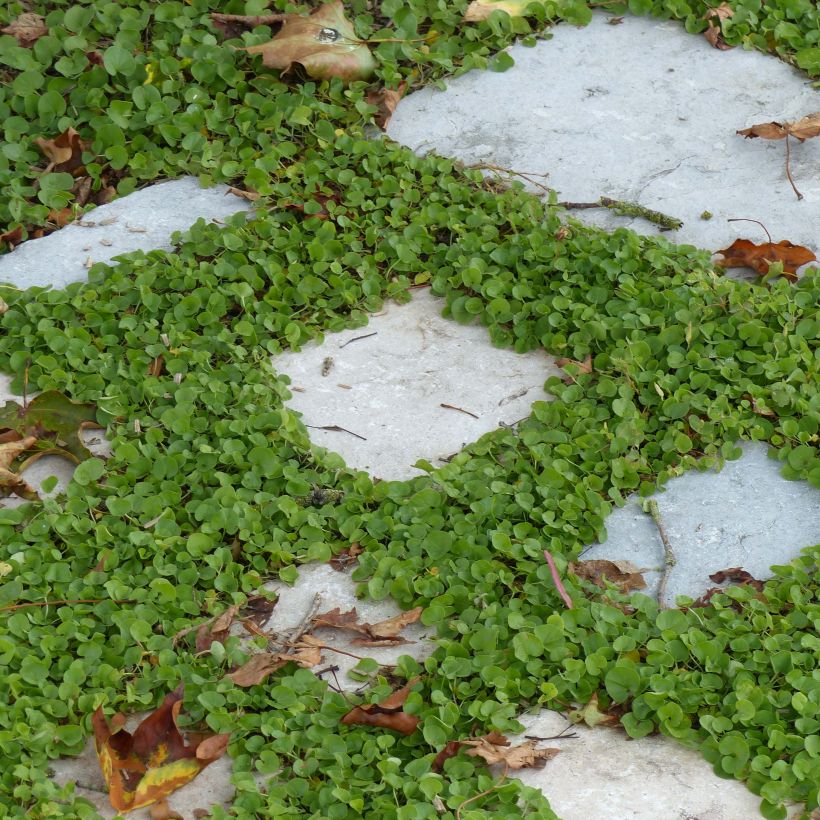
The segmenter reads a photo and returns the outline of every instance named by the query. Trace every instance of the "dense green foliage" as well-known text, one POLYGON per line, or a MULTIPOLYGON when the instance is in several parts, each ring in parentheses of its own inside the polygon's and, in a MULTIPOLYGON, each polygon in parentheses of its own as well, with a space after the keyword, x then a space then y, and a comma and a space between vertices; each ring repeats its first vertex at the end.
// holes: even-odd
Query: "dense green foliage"
MULTIPOLYGON (((818 356, 820 277, 750 287, 715 274, 706 253, 621 231, 609 234, 576 225, 561 233, 560 211, 519 190, 487 192, 479 174, 362 135, 373 109, 364 102, 365 85, 284 81, 224 45, 207 20, 216 3, 27 3, 45 14, 51 32, 28 50, 0 36, 0 119, 6 135, 0 151, 0 229, 42 226, 50 210, 70 204, 70 176, 50 173, 34 185, 44 163, 32 140, 74 127, 91 143, 85 167, 96 180, 117 180, 120 195, 156 178, 194 172, 205 181, 239 181, 264 195, 255 219, 194 226, 172 253, 133 254, 114 269, 96 264, 87 283, 57 291, 0 289, 10 308, 0 320, 0 369, 33 384, 97 404, 114 448, 109 461, 82 464, 64 497, 0 512, 0 559, 10 567, 0 586, 0 698, 0 814, 91 818, 95 812, 46 777, 48 760, 81 749, 95 706, 146 709, 183 679, 187 713, 216 731, 232 731, 238 816, 444 818, 495 782, 484 767, 459 754, 435 774, 431 762, 446 741, 485 731, 514 732, 522 708, 586 702, 597 691, 601 707, 622 706, 624 729, 635 738, 657 730, 702 750, 720 775, 747 780, 769 818, 785 817, 784 800, 819 804, 817 547, 776 571, 761 597, 744 587, 716 596, 709 608, 660 612, 650 599, 567 584, 575 606, 564 609, 542 557, 548 547, 564 575, 567 561, 602 534, 606 516, 632 492, 649 493, 668 477, 739 456, 738 440, 769 441, 787 476, 820 486, 818 356), (328 331, 366 323, 366 312, 428 280, 456 322, 481 318, 495 344, 594 361, 594 371, 570 385, 552 379, 553 402, 536 402, 527 422, 485 436, 446 465, 410 482, 376 482, 311 444, 268 357, 328 331), (355 573, 364 593, 424 607, 423 622, 438 630, 438 649, 422 666, 405 657, 393 674, 400 679, 423 675, 406 708, 422 716, 421 730, 408 738, 338 723, 349 704, 308 671, 289 668, 263 685, 241 690, 222 676, 249 653, 234 637, 203 656, 170 640, 178 630, 246 599, 269 577, 295 578, 296 563, 326 559, 353 540, 367 548, 355 573), (19 602, 88 599, 101 602, 13 609, 19 602), (301 502, 314 486, 337 491, 312 506, 301 502), (314 218, 320 195, 332 195, 328 219, 314 218), (157 355, 166 357, 162 376, 145 375, 157 355), (272 778, 260 794, 252 772, 272 778)), ((437 31, 425 41, 377 45, 381 82, 422 84, 471 67, 505 68, 503 46, 553 20, 588 21, 583 2, 546 3, 525 21, 498 14, 480 26, 460 22, 466 3, 384 1, 377 16, 356 0, 349 7, 361 36, 410 40, 437 31)), ((777 51, 813 75, 820 75, 819 8, 808 0, 768 3, 738 2, 727 39, 777 51)), ((553 817, 543 796, 511 780, 469 805, 461 818, 553 817)), ((690 30, 702 30, 702 2, 632 0, 630 11, 682 18, 690 30)), ((260 13, 262 2, 219 4, 223 12, 260 13)), ((383 678, 365 697, 377 701, 392 688, 383 678)), ((0 13, 5 23, 22 9, 14 3, 0 13)), ((270 31, 260 28, 247 41, 264 42, 270 31)))

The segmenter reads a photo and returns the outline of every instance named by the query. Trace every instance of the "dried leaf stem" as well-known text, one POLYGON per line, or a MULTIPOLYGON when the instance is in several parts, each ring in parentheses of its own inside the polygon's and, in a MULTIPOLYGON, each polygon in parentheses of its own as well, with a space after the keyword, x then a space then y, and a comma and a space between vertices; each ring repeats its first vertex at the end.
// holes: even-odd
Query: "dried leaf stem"
POLYGON ((584 209, 607 208, 620 215, 643 218, 652 223, 658 225, 661 231, 678 230, 684 225, 681 220, 658 211, 647 208, 637 203, 612 199, 608 197, 602 197, 596 202, 573 202, 563 201, 556 204, 567 209, 584 209))
POLYGON ((786 172, 788 180, 796 195, 799 201, 803 199, 803 195, 797 188, 793 179, 790 168, 790 151, 789 134, 787 134, 785 138, 786 150, 786 172))
POLYGON ((747 221, 752 222, 758 224, 765 232, 770 244, 774 244, 771 236, 768 230, 764 224, 758 220, 747 218, 728 218, 726 222, 747 221))
POLYGON ((659 508, 657 502, 652 499, 649 499, 644 502, 643 507, 644 511, 650 515, 657 526, 664 550, 664 566, 658 588, 657 594, 659 607, 662 609, 668 609, 669 607, 665 600, 669 574, 671 570, 676 564, 676 558, 664 526, 660 514, 659 508))

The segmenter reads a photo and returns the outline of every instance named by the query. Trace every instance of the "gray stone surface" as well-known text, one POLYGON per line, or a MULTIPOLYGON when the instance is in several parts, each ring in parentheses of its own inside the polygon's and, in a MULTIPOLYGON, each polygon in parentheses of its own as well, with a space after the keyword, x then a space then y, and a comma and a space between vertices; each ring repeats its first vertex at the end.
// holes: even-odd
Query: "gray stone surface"
POLYGON ((0 282, 10 283, 19 288, 50 285, 57 288, 85 279, 91 263, 106 262, 119 255, 138 250, 170 249, 172 233, 186 230, 200 218, 207 220, 223 220, 235 213, 249 210, 253 205, 229 192, 226 185, 203 189, 195 178, 188 177, 153 185, 90 211, 77 223, 73 223, 45 237, 27 241, 8 254, 0 255, 0 282))
POLYGON ((432 296, 428 290, 416 290, 409 305, 386 304, 383 312, 373 317, 365 328, 327 335, 324 343, 274 357, 274 368, 292 378, 293 397, 287 405, 303 414, 304 423, 317 426, 341 426, 367 440, 339 431, 310 429, 311 440, 340 454, 350 466, 366 470, 383 479, 399 480, 422 474, 411 466, 421 457, 440 467, 441 460, 503 423, 511 423, 528 415, 533 401, 549 399, 542 386, 550 375, 562 375, 552 359, 540 350, 523 355, 491 346, 486 329, 479 325, 462 326, 441 317, 444 301, 432 296), (325 359, 333 359, 328 376, 322 376, 325 359), (372 333, 378 334, 346 345, 351 339, 372 333), (473 415, 440 406, 443 404, 459 407, 473 415))
MULTIPOLYGON (((707 576, 720 570, 739 566, 761 580, 771 577, 770 566, 788 563, 802 548, 820 543, 820 492, 806 482, 785 480, 779 473, 780 463, 767 457, 767 446, 760 443, 744 443, 744 455, 740 459, 728 462, 721 472, 691 472, 669 481, 665 491, 654 495, 677 562, 669 575, 667 598, 673 603, 676 595, 697 597, 714 584, 707 576)), ((612 560, 628 560, 640 567, 650 569, 645 575, 648 586, 642 593, 656 596, 664 555, 663 545, 656 525, 650 516, 643 512, 640 499, 633 497, 606 519, 607 540, 584 551, 583 559, 604 558, 612 560)))
MULTIPOLYGON (((740 49, 717 51, 703 37, 687 34, 680 23, 627 16, 621 25, 608 25, 605 13, 598 13, 590 26, 580 29, 561 24, 553 29, 553 38, 532 48, 516 46, 509 49, 517 64, 505 73, 475 71, 449 82, 446 93, 428 87, 402 99, 388 126, 388 135, 421 153, 432 151, 471 163, 488 163, 523 171, 549 174, 545 184, 559 192, 559 200, 593 201, 602 196, 636 201, 684 220, 683 229, 665 234, 672 241, 718 250, 740 237, 766 242, 762 229, 750 223, 727 223, 726 218, 745 217, 763 221, 776 241, 784 239, 810 247, 820 256, 820 140, 809 140, 792 148, 792 173, 805 199, 798 202, 785 176, 783 141, 745 140, 734 132, 759 122, 797 119, 820 109, 820 95, 804 75, 772 56, 740 49), (706 209, 715 216, 708 222, 699 217, 706 209)), ((657 228, 644 220, 618 217, 605 210, 571 211, 574 217, 610 228, 626 225, 642 233, 654 234, 657 228)))

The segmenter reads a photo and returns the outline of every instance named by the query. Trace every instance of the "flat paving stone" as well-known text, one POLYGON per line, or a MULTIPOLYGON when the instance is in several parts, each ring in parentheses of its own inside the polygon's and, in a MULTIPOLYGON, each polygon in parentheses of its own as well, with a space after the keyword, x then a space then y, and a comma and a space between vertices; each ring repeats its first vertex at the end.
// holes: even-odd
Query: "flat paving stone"
MULTIPOLYGON (((768 457, 766 444, 756 442, 741 444, 744 454, 740 459, 727 462, 720 472, 689 472, 668 482, 665 490, 654 495, 677 562, 669 574, 667 596, 671 604, 679 594, 696 598, 715 584, 707 576, 722 569, 741 567, 759 579, 770 578, 772 565, 786 564, 804 548, 820 543, 820 492, 806 482, 785 480, 780 474, 780 463, 768 457)), ((641 593, 656 596, 664 556, 664 548, 655 522, 642 509, 642 501, 634 496, 607 518, 605 524, 608 536, 605 542, 591 547, 582 554, 583 559, 628 560, 649 571, 644 574, 648 587, 641 593)))
POLYGON ((224 184, 203 189, 195 178, 188 177, 152 185, 90 211, 77 223, 72 223, 45 237, 26 241, 9 253, 0 256, 0 282, 10 283, 22 289, 34 286, 63 287, 73 282, 85 281, 91 263, 108 262, 117 256, 137 250, 172 249, 171 237, 175 232, 188 230, 198 219, 222 221, 238 212, 251 210, 252 204, 230 193, 224 184))
POLYGON ((542 387, 549 376, 563 373, 542 350, 524 354, 493 347, 485 328, 479 325, 463 326, 440 316, 445 303, 425 290, 418 290, 408 305, 386 304, 383 312, 374 316, 365 328, 327 335, 322 345, 311 344, 299 352, 288 352, 273 358, 275 369, 291 377, 293 396, 286 405, 302 414, 313 442, 339 453, 350 467, 366 470, 383 479, 398 480, 422 474, 411 465, 423 457, 435 465, 489 431, 527 416, 533 401, 551 399, 542 387), (339 426, 356 434, 318 429, 324 426, 339 426))
MULTIPOLYGON (((522 171, 548 174, 545 184, 558 191, 560 201, 591 202, 602 196, 633 201, 684 220, 683 229, 665 234, 671 241, 717 250, 742 237, 765 243, 765 233, 752 223, 727 223, 727 218, 742 217, 763 221, 776 242, 783 239, 810 247, 820 256, 820 139, 792 146, 791 171, 805 199, 799 202, 786 179, 784 142, 742 138, 734 132, 760 122, 793 120, 820 110, 820 95, 805 75, 770 55, 739 49, 718 52, 701 36, 689 35, 679 22, 625 16, 621 25, 607 25, 608 15, 598 12, 590 26, 580 29, 561 24, 551 30, 552 38, 531 48, 518 45, 508 49, 517 64, 506 72, 474 71, 448 82, 446 92, 427 87, 401 100, 389 124, 388 135, 419 153, 432 151, 470 163, 486 163, 522 171), (699 218, 705 210, 714 214, 709 222, 699 218)), ((611 229, 623 225, 645 234, 655 234, 657 227, 642 219, 629 219, 600 209, 568 212, 576 218, 611 229)))

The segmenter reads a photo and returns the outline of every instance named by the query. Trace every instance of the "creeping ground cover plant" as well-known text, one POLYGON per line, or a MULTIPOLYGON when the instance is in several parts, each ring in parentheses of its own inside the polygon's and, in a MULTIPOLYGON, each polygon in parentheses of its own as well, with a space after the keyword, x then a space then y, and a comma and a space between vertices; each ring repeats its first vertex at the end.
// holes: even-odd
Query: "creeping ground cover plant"
MULTIPOLYGON (((725 279, 703 251, 622 230, 610 234, 567 220, 560 208, 513 187, 503 191, 449 159, 417 156, 385 139, 368 138, 379 99, 472 68, 504 69, 512 63, 503 46, 561 20, 583 25, 592 13, 581 0, 552 0, 465 21, 468 2, 350 0, 342 5, 345 45, 367 68, 341 75, 291 57, 286 73, 262 63, 283 21, 215 25, 216 18, 307 14, 319 8, 249 0, 12 2, 0 10, 0 240, 6 248, 79 217, 85 209, 158 179, 192 172, 204 183, 226 182, 255 202, 256 210, 220 225, 196 223, 169 252, 134 253, 61 290, 0 288, 0 366, 20 394, 25 385, 106 428, 113 452, 106 460, 76 454, 79 466, 65 493, 0 511, 0 803, 2 816, 93 818, 91 804, 49 779, 49 761, 80 751, 95 729, 110 778, 131 806, 161 774, 122 775, 140 744, 113 715, 166 709, 165 728, 184 760, 161 764, 193 771, 228 744, 237 796, 230 811, 214 807, 211 817, 551 818, 548 797, 505 775, 508 768, 546 762, 554 750, 508 745, 524 709, 548 707, 640 737, 657 731, 700 750, 721 777, 742 779, 760 798, 763 817, 784 818, 791 803, 816 811, 820 778, 818 547, 809 547, 762 586, 740 585, 666 610, 637 590, 573 572, 582 547, 603 536, 606 515, 632 493, 649 494, 670 477, 739 457, 741 439, 768 442, 786 477, 820 486, 818 356, 820 281, 814 269, 795 282, 773 274, 755 285, 725 279), (527 420, 484 436, 444 465, 408 482, 379 481, 311 443, 269 356, 338 329, 366 325, 368 311, 428 283, 456 322, 482 321, 494 343, 524 352, 539 347, 566 360, 567 378, 547 382, 555 401, 535 403, 527 420), (436 650, 422 663, 404 655, 392 669, 361 661, 370 688, 346 697, 279 647, 264 677, 236 676, 270 641, 262 629, 246 642, 221 625, 269 609, 260 589, 268 578, 295 579, 299 563, 352 555, 362 596, 393 599, 436 634, 436 650), (184 742, 178 730, 211 739, 184 742)), ((721 28, 726 43, 772 50, 813 77, 820 75, 819 7, 808 0, 737 0, 721 28)), ((692 33, 706 30, 706 5, 696 0, 633 0, 607 9, 680 18, 692 33)), ((18 455, 68 446, 78 424, 52 436, 5 422, 13 444, 3 468, 19 467, 18 455)))

